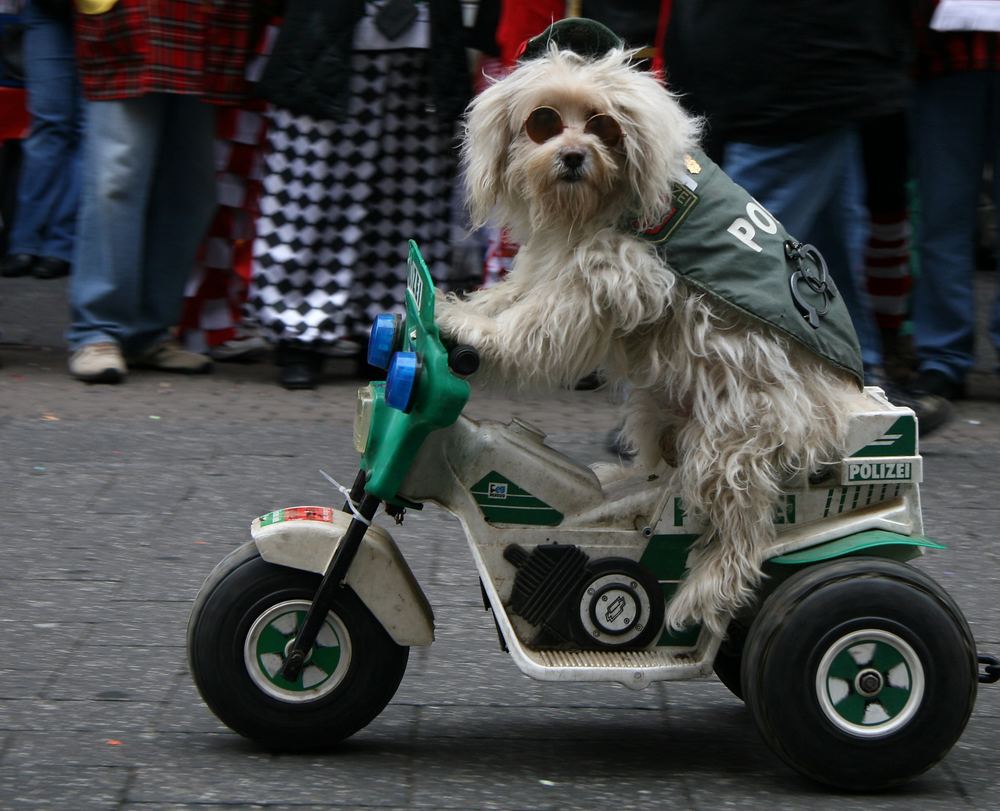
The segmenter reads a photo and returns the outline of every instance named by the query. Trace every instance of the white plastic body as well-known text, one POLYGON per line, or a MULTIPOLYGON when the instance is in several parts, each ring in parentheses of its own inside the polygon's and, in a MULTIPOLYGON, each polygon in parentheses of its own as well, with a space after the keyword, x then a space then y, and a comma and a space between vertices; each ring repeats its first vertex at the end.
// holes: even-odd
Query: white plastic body
MULTIPOLYGON (((545 444, 543 432, 517 419, 506 425, 461 418, 452 427, 430 434, 399 494, 411 501, 437 503, 457 517, 463 526, 486 594, 504 640, 519 669, 535 679, 561 681, 615 681, 637 689, 653 681, 686 679, 710 674, 721 639, 703 629, 693 646, 675 647, 653 644, 641 652, 538 650, 528 645, 536 629, 507 609, 517 569, 502 556, 506 546, 515 542, 528 550, 541 543, 577 544, 590 558, 623 557, 639 561, 653 536, 695 536, 705 528, 678 509, 672 469, 664 464, 649 481, 647 471, 603 485, 595 472, 545 444), (487 521, 471 489, 494 470, 564 515, 557 526, 504 525, 487 521)), ((880 389, 868 388, 855 398, 849 427, 848 458, 828 471, 825 481, 811 483, 804 474, 788 482, 784 492, 795 499, 795 522, 779 525, 771 557, 868 530, 887 530, 909 536, 923 533, 919 495, 921 468, 915 436, 911 452, 904 457, 878 456, 880 464, 910 465, 898 469, 909 474, 908 480, 848 484, 848 465, 882 442, 898 419, 913 412, 890 404, 880 389)))
MULTIPOLYGON (((575 544, 593 560, 612 556, 639 561, 653 538, 684 542, 702 533, 705 527, 682 510, 673 481, 675 471, 664 463, 651 478, 648 470, 602 482, 594 472, 544 443, 544 433, 517 418, 509 424, 460 418, 454 425, 429 435, 399 493, 410 502, 434 502, 457 517, 465 532, 486 595, 504 641, 516 665, 531 678, 552 681, 613 681, 638 689, 654 681, 686 679, 709 675, 722 638, 703 629, 690 645, 651 643, 646 649, 629 651, 541 649, 530 646, 537 629, 507 609, 517 571, 502 555, 508 545, 515 543, 529 551, 538 544, 575 544), (495 471, 562 515, 554 526, 489 522, 482 508, 483 493, 472 491, 495 471)), ((821 481, 801 475, 786 483, 784 520, 779 521, 772 557, 868 530, 885 530, 908 536, 923 533, 919 494, 921 464, 914 431, 906 455, 891 456, 893 443, 905 445, 892 430, 901 417, 912 418, 912 411, 889 404, 879 388, 867 388, 853 402, 845 459, 825 471, 821 481)), ((425 645, 433 639, 433 615, 429 604, 387 531, 372 525, 346 580, 398 644, 425 645)), ((254 521, 253 536, 264 560, 319 573, 324 571, 351 518, 335 510, 332 522, 292 521, 266 526, 254 521)))
MULTIPOLYGON (((429 645, 433 641, 434 620, 431 606, 390 534, 383 528, 372 524, 368 529, 344 581, 360 598, 397 644, 407 646, 429 645)), ((271 563, 320 574, 325 572, 351 521, 351 515, 335 510, 325 510, 325 520, 289 520, 263 525, 261 518, 255 519, 251 527, 251 535, 263 559, 271 563)))

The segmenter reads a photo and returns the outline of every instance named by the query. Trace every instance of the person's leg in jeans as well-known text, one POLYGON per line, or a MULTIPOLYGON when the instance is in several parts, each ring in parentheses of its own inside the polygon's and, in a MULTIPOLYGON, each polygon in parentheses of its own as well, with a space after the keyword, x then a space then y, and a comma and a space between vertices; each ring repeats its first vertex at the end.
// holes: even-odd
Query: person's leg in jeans
POLYGON ((861 248, 864 236, 860 158, 856 134, 850 128, 800 141, 764 145, 735 142, 726 144, 724 169, 730 177, 753 195, 781 222, 793 237, 814 245, 824 257, 840 293, 844 298, 857 332, 866 369, 874 369, 881 364, 880 347, 867 297, 860 283, 861 248))
POLYGON ((135 316, 130 325, 127 352, 138 353, 167 338, 170 329, 178 324, 183 303, 184 289, 193 271, 198 249, 212 219, 216 206, 216 188, 214 162, 214 107, 193 97, 175 95, 165 97, 159 154, 148 202, 142 268, 143 283, 135 316))
POLYGON ((881 384, 882 351, 881 341, 863 274, 864 248, 868 231, 867 214, 863 203, 865 186, 862 165, 860 139, 853 132, 849 139, 840 143, 835 149, 836 158, 830 160, 839 164, 841 170, 831 184, 829 194, 810 231, 806 231, 806 241, 811 241, 827 259, 828 265, 849 312, 858 337, 867 378, 872 383, 881 384))
MULTIPOLYGON (((987 135, 987 143, 992 145, 992 153, 990 157, 992 164, 992 191, 994 222, 994 239, 1000 239, 1000 192, 1000 71, 987 74, 989 113, 989 129, 987 135)), ((990 336, 994 347, 1000 355, 1000 292, 995 297, 993 315, 990 328, 990 336)), ((1000 244, 995 246, 999 266, 1000 264, 1000 244)))
POLYGON ((214 201, 212 181, 212 111, 196 100, 162 94, 152 94, 132 100, 90 102, 84 144, 84 164, 79 236, 70 287, 71 324, 67 335, 71 350, 89 344, 114 340, 126 353, 138 354, 165 335, 180 304, 185 282, 214 201), (172 296, 176 290, 176 302, 160 301, 160 297, 172 296), (207 164, 208 186, 201 181, 207 164))
POLYGON ((913 306, 914 343, 922 374, 933 370, 959 386, 974 362, 974 310, 973 275, 975 267, 976 210, 986 150, 985 140, 989 110, 987 92, 990 73, 965 73, 922 81, 917 87, 914 109, 914 161, 920 201, 920 224, 917 230, 921 272, 914 285, 913 306))
POLYGON ((23 14, 25 23, 24 52, 28 108, 32 122, 28 137, 23 140, 23 158, 19 183, 17 210, 8 248, 9 254, 24 254, 70 261, 72 257, 79 191, 79 148, 81 124, 81 101, 73 51, 72 20, 54 18, 28 0, 23 14))
POLYGON ((71 321, 66 337, 72 351, 88 344, 114 342, 123 347, 131 337, 142 299, 147 203, 158 151, 165 95, 149 95, 138 99, 90 102, 87 107, 83 149, 81 200, 73 273, 70 278, 69 293, 71 321))

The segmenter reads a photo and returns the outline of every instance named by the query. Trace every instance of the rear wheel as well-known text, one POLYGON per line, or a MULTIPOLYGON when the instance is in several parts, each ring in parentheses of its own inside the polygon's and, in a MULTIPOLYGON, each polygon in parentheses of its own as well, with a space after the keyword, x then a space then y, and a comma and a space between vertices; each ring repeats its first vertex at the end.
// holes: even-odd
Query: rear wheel
POLYGON ((320 580, 318 575, 270 564, 261 559, 253 543, 248 543, 223 560, 205 582, 194 606, 188 628, 189 663, 197 686, 208 707, 231 729, 272 749, 299 750, 327 747, 363 728, 380 713, 398 688, 408 659, 408 648, 396 645, 350 588, 340 588, 301 673, 295 681, 284 680, 279 673, 286 654, 306 614, 320 580))
POLYGON ((748 628, 737 620, 733 620, 727 628, 726 635, 716 655, 713 665, 714 672, 721 682, 739 699, 744 699, 741 676, 744 649, 748 628))
POLYGON ((812 567, 789 578, 768 597, 749 632, 743 657, 742 686, 746 702, 764 740, 787 764, 815 780, 845 789, 862 791, 885 788, 923 772, 942 759, 962 733, 974 705, 978 676, 975 647, 969 628, 953 600, 929 576, 904 564, 877 558, 850 558, 812 567))

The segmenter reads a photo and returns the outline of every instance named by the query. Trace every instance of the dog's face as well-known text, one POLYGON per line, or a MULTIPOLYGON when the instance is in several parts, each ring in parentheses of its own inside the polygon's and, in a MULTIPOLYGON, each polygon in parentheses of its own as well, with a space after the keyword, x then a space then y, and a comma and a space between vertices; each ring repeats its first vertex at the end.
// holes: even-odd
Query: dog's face
POLYGON ((509 181, 529 199, 537 202, 536 211, 549 221, 562 220, 572 223, 593 221, 610 197, 620 196, 625 162, 624 131, 613 113, 604 111, 607 106, 584 86, 547 86, 525 96, 512 123, 524 112, 524 119, 512 138, 507 169, 509 181))
POLYGON ((674 175, 682 170, 683 153, 693 145, 697 127, 653 76, 633 69, 622 51, 594 61, 553 49, 544 57, 527 62, 482 93, 469 108, 463 152, 468 200, 476 224, 484 222, 495 209, 503 223, 523 235, 545 228, 572 230, 580 226, 600 226, 629 215, 641 218, 662 212, 674 175))

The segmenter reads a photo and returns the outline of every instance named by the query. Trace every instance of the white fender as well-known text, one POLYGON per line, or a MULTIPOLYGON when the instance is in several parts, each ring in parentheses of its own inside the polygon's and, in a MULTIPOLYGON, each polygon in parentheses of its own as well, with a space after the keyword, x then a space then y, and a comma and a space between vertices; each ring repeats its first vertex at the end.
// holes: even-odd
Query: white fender
MULTIPOLYGON (((368 528, 345 580, 397 644, 405 646, 428 646, 434 639, 434 620, 431 606, 390 534, 383 528, 373 525, 368 528)), ((295 507, 274 511, 254 520, 251 526, 251 535, 263 559, 268 562, 301 570, 323 574, 351 522, 350 514, 326 507, 295 507)))

